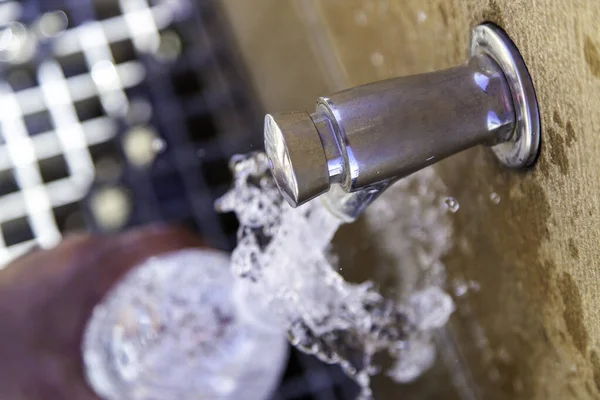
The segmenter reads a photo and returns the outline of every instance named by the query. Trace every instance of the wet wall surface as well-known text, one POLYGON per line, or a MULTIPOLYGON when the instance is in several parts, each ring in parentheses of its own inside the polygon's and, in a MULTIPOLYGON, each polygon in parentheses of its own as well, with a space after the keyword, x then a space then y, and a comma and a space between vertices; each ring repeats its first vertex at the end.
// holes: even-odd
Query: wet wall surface
POLYGON ((454 246, 444 259, 450 281, 475 281, 480 289, 455 298, 459 307, 452 322, 453 336, 463 354, 469 375, 481 399, 537 399, 596 398, 600 395, 599 343, 600 317, 596 305, 600 299, 598 249, 600 210, 597 194, 600 187, 597 135, 600 129, 600 37, 596 26, 600 16, 600 5, 593 1, 570 3, 555 0, 531 1, 361 1, 321 0, 292 2, 280 5, 264 0, 237 13, 226 0, 230 17, 238 23, 238 40, 249 47, 245 57, 267 108, 278 110, 310 109, 316 96, 342 88, 386 78, 431 71, 459 64, 467 60, 470 29, 485 21, 493 21, 505 29, 521 51, 534 81, 542 115, 542 150, 536 166, 522 174, 501 169, 488 149, 474 149, 443 162, 436 168, 452 196, 460 203, 460 210, 452 216, 455 231, 454 246), (266 20, 261 30, 247 22, 249 15, 260 15, 278 6, 279 17, 266 20), (279 32, 281 41, 260 42, 267 33, 279 32), (289 43, 300 43, 295 58, 284 51, 289 43), (275 90, 279 82, 286 90, 285 95, 275 90), (269 43, 267 50, 255 43, 269 43))

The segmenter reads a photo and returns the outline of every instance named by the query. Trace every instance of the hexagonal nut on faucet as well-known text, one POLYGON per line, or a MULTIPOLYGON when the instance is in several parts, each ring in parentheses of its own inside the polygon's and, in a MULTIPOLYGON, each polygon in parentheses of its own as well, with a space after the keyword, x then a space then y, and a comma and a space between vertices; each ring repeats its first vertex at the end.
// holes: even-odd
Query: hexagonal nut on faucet
POLYGON ((305 112, 292 112, 288 113, 267 114, 265 118, 264 136, 266 153, 268 157, 273 176, 281 192, 287 201, 292 207, 296 207, 328 191, 330 187, 329 175, 326 156, 318 131, 310 115, 305 112))

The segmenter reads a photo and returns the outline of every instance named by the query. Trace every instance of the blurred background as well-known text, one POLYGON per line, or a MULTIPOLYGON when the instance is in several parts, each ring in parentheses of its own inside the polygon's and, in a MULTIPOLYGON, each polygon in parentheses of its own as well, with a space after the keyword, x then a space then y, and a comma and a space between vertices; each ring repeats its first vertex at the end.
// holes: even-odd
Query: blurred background
MULTIPOLYGON (((233 155, 262 149, 262 107, 252 90, 230 30, 230 23, 217 1, 207 0, 0 0, 0 201, 0 267, 34 247, 48 248, 56 245, 66 233, 79 231, 118 232, 132 227, 160 221, 183 225, 197 232, 209 246, 230 251, 235 244, 237 224, 234 215, 218 215, 212 203, 228 189, 231 178, 227 160, 233 155)), ((324 365, 312 357, 292 351, 288 367, 275 399, 347 399, 356 396, 356 387, 337 367, 324 365)))

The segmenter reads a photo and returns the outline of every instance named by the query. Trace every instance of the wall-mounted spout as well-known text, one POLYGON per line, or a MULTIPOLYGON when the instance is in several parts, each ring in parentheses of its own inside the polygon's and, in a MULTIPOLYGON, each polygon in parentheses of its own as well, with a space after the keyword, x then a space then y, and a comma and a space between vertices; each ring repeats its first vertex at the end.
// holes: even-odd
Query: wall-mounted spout
POLYGON ((431 73, 382 81, 350 89, 319 99, 315 113, 297 112, 267 115, 265 119, 265 147, 275 179, 283 195, 292 206, 297 206, 328 191, 334 183, 344 189, 332 192, 327 199, 333 209, 347 219, 354 219, 384 189, 396 180, 459 152, 479 144, 490 145, 502 163, 513 168, 527 167, 535 161, 539 147, 540 129, 538 109, 532 82, 518 50, 502 30, 492 24, 484 24, 474 29, 471 45, 471 58, 465 65, 431 73))

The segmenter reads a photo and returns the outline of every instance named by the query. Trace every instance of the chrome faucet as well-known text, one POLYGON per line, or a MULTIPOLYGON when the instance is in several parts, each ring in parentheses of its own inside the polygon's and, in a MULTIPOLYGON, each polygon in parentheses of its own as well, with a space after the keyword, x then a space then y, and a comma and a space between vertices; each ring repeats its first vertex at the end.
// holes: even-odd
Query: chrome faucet
POLYGON ((540 119, 533 84, 519 52, 505 33, 495 25, 483 24, 474 29, 471 42, 471 57, 466 64, 438 72, 386 80, 342 91, 318 99, 315 113, 299 112, 268 114, 265 119, 265 147, 273 175, 282 194, 293 208, 329 191, 332 185, 340 186, 324 197, 332 210, 345 220, 353 220, 387 187, 397 180, 445 158, 479 144, 490 146, 500 161, 511 169, 529 167, 536 160, 540 139, 540 119))

